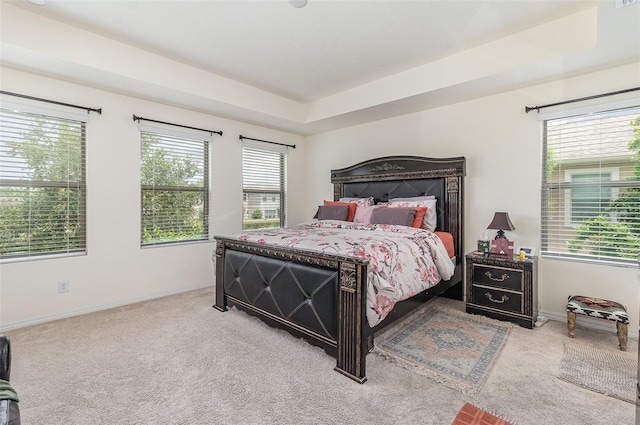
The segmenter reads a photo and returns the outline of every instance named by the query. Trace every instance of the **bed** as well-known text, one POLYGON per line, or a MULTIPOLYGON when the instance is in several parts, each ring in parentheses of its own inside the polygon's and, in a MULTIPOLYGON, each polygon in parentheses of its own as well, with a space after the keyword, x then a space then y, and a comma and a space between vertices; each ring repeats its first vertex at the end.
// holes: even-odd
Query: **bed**
POLYGON ((335 201, 344 198, 373 198, 377 204, 395 198, 409 198, 427 195, 435 195, 437 226, 436 231, 449 233, 453 241, 453 271, 449 280, 443 280, 410 298, 397 303, 382 321, 371 327, 366 317, 369 257, 278 245, 242 239, 237 236, 216 236, 216 246, 213 257, 215 265, 216 283, 215 308, 223 312, 233 306, 259 318, 271 326, 286 330, 293 335, 322 348, 336 359, 335 370, 360 383, 366 382, 366 355, 373 346, 376 333, 438 294, 462 300, 463 219, 463 187, 465 171, 465 158, 431 158, 412 156, 390 156, 368 160, 345 168, 330 171, 335 201))

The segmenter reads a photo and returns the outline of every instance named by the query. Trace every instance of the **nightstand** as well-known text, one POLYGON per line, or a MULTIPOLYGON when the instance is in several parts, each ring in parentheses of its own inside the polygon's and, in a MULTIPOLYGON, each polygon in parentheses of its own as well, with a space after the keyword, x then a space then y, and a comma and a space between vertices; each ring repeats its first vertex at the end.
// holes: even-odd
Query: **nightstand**
POLYGON ((485 315, 497 319, 510 321, 524 327, 532 329, 537 318, 537 257, 531 256, 523 260, 486 255, 480 252, 473 252, 465 255, 466 263, 466 312, 485 315))

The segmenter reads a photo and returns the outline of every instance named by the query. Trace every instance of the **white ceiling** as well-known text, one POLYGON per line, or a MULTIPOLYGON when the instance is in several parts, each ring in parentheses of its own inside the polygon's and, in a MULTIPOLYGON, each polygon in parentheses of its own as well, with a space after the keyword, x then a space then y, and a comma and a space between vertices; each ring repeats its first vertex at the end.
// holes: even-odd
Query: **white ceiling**
POLYGON ((310 102, 441 58, 571 13, 589 6, 585 1, 338 1, 309 0, 305 8, 294 8, 286 1, 105 1, 96 0, 79 1, 47 0, 45 7, 30 7, 37 12, 206 70, 300 102, 310 102))
MULTIPOLYGON (((305 8, 294 8, 286 1, 160 1, 46 0, 46 6, 36 6, 23 0, 4 1, 25 10, 48 17, 202 70, 213 75, 227 78, 307 107, 362 86, 414 69, 545 23, 593 7, 594 1, 517 0, 474 1, 341 1, 309 0, 305 8)), ((312 127, 308 119, 292 120, 274 116, 271 121, 263 112, 243 115, 231 109, 225 114, 232 118, 248 119, 257 123, 304 134, 365 121, 363 110, 372 109, 375 120, 386 115, 383 101, 369 108, 357 108, 333 115, 333 125, 312 127)), ((618 62, 637 60, 640 54, 639 42, 634 41, 628 49, 614 58, 618 62)), ((594 58, 591 64, 586 59, 574 73, 603 67, 603 58, 594 58)), ((632 22, 640 23, 640 7, 632 6, 632 22)), ((199 105, 194 101, 194 109, 207 110, 206 102, 199 105)), ((531 84, 536 78, 531 77, 517 84, 531 84)), ((537 79, 549 79, 552 75, 541 75, 537 79)), ((9 59, 7 65, 21 66, 9 59)), ((82 72, 78 70, 75 75, 80 81, 82 72)), ((222 113, 213 106, 209 112, 222 113)), ((184 104, 186 100, 176 100, 176 104, 184 104)), ((611 0, 608 8, 614 10, 611 0)))

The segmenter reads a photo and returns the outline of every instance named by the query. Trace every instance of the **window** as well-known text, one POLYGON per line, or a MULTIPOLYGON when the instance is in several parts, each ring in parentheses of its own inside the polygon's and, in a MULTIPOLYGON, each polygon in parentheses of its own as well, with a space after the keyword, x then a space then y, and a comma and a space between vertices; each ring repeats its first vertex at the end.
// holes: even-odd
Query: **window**
POLYGON ((264 228, 283 227, 285 223, 286 161, 286 155, 285 151, 260 147, 245 142, 243 149, 243 230, 264 228))
POLYGON ((209 136, 201 136, 144 126, 141 123, 141 222, 141 246, 204 240, 208 240, 209 180, 209 136))
POLYGON ((89 117, 30 107, 14 106, 4 103, 6 109, 0 109, 0 259, 13 259, 56 254, 69 255, 86 252, 86 221, 85 122, 89 117))
POLYGON ((570 192, 571 199, 570 208, 570 222, 580 224, 583 220, 596 217, 606 210, 612 200, 611 195, 612 191, 611 187, 601 186, 600 182, 611 182, 611 173, 603 172, 597 172, 593 173, 585 172, 575 171, 571 173, 570 180, 572 184, 572 188, 570 192))
POLYGON ((576 259, 614 264, 634 265, 636 257, 640 254, 640 107, 632 107, 548 120, 544 121, 544 142, 542 194, 542 256, 576 259))

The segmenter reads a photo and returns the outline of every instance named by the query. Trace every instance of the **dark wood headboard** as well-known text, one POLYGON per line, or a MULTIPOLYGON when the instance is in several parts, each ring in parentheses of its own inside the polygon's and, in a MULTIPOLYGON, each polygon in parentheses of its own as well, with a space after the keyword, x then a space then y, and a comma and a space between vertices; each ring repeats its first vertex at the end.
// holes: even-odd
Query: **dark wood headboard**
POLYGON ((438 221, 437 230, 450 232, 453 236, 457 264, 461 263, 464 254, 463 243, 463 185, 465 173, 465 157, 443 158, 432 158, 413 156, 389 156, 369 160, 344 168, 331 171, 331 181, 334 186, 334 200, 344 197, 373 197, 376 202, 384 202, 394 198, 433 195, 437 198, 437 215, 438 221))

